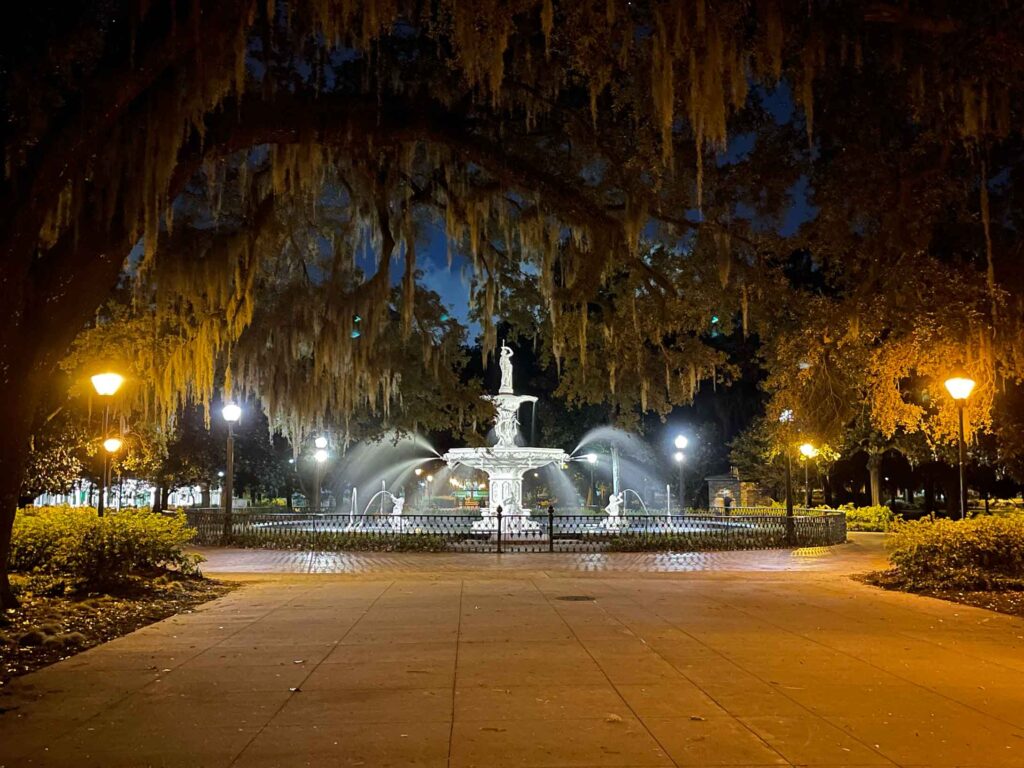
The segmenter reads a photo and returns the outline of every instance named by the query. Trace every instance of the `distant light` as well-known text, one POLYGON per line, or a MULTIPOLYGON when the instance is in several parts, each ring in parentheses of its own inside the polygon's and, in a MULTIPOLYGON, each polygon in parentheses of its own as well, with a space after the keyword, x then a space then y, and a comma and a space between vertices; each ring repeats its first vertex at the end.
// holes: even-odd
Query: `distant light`
POLYGON ((323 449, 317 449, 314 453, 314 458, 317 463, 324 463, 328 458, 328 452, 323 449))
POLYGON ((804 443, 799 446, 800 453, 807 458, 813 458, 817 456, 820 451, 810 443, 804 443))
POLYGON ((428 483, 432 483, 433 479, 434 479, 432 475, 428 475, 426 476, 426 480, 428 483))
POLYGON ((798 368, 801 370, 805 370, 810 369, 811 365, 808 361, 804 360, 798 363, 798 368))
POLYGON ((440 317, 440 321, 443 322, 447 322, 450 318, 448 314, 447 313, 443 313, 440 317))
POLYGON ((972 379, 965 377, 954 377, 945 381, 945 387, 954 400, 959 401, 965 401, 970 395, 976 383, 972 379))
POLYGON ((234 403, 227 403, 222 410, 222 415, 225 421, 232 423, 238 422, 240 420, 241 412, 241 407, 234 403))
POLYGON ((685 457, 683 451, 678 451, 674 453, 673 458, 675 462, 680 464, 684 462, 685 457))
POLYGON ((326 449, 328 445, 328 441, 326 437, 322 436, 319 436, 314 440, 314 444, 317 449, 326 449))
POLYGON ((418 467, 414 470, 414 472, 415 476, 420 477, 423 473, 423 469, 418 467))
POLYGON ((224 471, 218 471, 217 476, 221 478, 223 478, 225 474, 224 471))
POLYGON ((123 444, 121 439, 114 437, 104 440, 103 445, 104 449, 109 453, 113 454, 120 450, 123 444))
POLYGON ((353 322, 357 324, 361 322, 361 318, 362 317, 357 314, 353 316, 353 322))
POLYGON ((711 319, 711 323, 714 324, 718 324, 719 322, 719 317, 716 315, 712 315, 711 319))
POLYGON ((780 413, 779 421, 783 423, 789 423, 793 421, 793 411, 790 409, 785 409, 780 413))
POLYGON ((588 453, 585 457, 586 461, 591 464, 595 464, 597 461, 597 455, 594 453, 588 453))
POLYGON ((688 444, 688 439, 683 435, 677 435, 674 440, 674 445, 678 450, 682 450, 686 448, 688 444))
POLYGON ((91 381, 97 394, 104 396, 110 396, 116 393, 125 379, 120 374, 109 372, 95 375, 91 377, 91 381))
POLYGON ((290 458, 289 460, 288 458, 288 463, 290 464, 294 464, 295 462, 294 458, 290 458))
POLYGON ((356 339, 360 337, 361 336, 361 332, 357 329, 353 329, 350 334, 351 339, 356 339))

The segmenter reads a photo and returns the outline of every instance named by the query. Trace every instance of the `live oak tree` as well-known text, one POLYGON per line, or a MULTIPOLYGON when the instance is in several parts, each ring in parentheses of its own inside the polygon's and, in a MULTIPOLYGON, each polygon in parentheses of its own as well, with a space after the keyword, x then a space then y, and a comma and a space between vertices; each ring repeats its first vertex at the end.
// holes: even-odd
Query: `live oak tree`
MULTIPOLYGON (((831 360, 842 355, 838 343, 871 319, 872 295, 889 293, 893 266, 906 276, 905 296, 927 269, 960 268, 973 297, 970 316, 917 337, 912 327, 859 339, 864 349, 894 337, 907 354, 921 354, 923 375, 934 376, 933 341, 981 373, 983 392, 1019 369, 1020 293, 1012 273, 1014 152, 1019 141, 1022 11, 1006 3, 815 3, 741 0, 637 3, 534 0, 416 3, 399 0, 319 2, 114 2, 22 5, 7 15, 0 64, 5 105, 0 282, 11 313, 0 342, 0 562, 4 562, 40 386, 115 284, 134 246, 137 274, 166 269, 157 316, 191 329, 192 347, 170 366, 153 405, 167 413, 188 397, 209 403, 220 370, 231 388, 236 344, 256 317, 254 267, 261 253, 281 251, 262 227, 282 205, 308 204, 334 179, 378 260, 378 270, 332 319, 343 332, 358 314, 368 330, 356 355, 341 332, 339 348, 319 350, 331 369, 351 358, 337 402, 342 408, 383 401, 373 347, 390 329, 413 333, 414 290, 391 303, 387 269, 398 258, 414 284, 415 222, 425 208, 442 217, 452 241, 465 244, 480 278, 476 299, 490 318, 501 290, 499 261, 528 261, 537 272, 555 357, 586 366, 594 332, 641 386, 625 403, 643 405, 690 397, 694 375, 717 375, 707 351, 692 337, 679 353, 662 347, 683 336, 669 313, 647 317, 641 330, 614 280, 638 290, 649 265, 639 241, 652 227, 698 261, 712 261, 740 307, 740 323, 783 337, 801 334, 800 313, 783 311, 807 297, 804 285, 789 286, 792 248, 767 221, 783 221, 795 180, 805 176, 821 213, 802 236, 838 307, 813 316, 829 322, 815 345, 831 360), (214 193, 243 200, 233 232, 175 228, 176 200, 200 178, 214 193), (790 90, 794 119, 766 121, 758 100, 778 82, 790 90), (723 164, 715 157, 739 131, 759 136, 744 163, 723 164), (172 265, 194 237, 206 243, 203 260, 176 271, 172 265), (648 339, 640 355, 622 345, 648 339)), ((913 422, 918 412, 896 405, 887 375, 907 372, 892 360, 876 364, 880 417, 913 422)), ((296 398, 292 423, 315 420, 319 400, 296 398)), ((672 279, 648 278, 673 307, 672 279)), ((628 375, 603 369, 602 379, 626 382, 628 375)), ((485 344, 496 342, 493 323, 485 323, 485 344)), ((14 601, 4 577, 0 604, 14 601)))

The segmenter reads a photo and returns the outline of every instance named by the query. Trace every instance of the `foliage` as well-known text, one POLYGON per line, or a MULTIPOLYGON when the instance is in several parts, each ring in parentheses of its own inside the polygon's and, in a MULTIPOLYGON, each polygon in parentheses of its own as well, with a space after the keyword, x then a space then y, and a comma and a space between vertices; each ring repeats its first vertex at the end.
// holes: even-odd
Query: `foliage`
POLYGON ((172 569, 188 574, 196 573, 199 558, 182 549, 195 533, 187 526, 184 515, 168 516, 155 514, 146 509, 126 509, 99 517, 90 509, 63 507, 43 507, 19 510, 12 535, 11 570, 30 574, 57 591, 110 587, 133 576, 172 569))
POLYGON ((1024 514, 1001 517, 981 517, 960 521, 941 519, 897 523, 893 528, 888 544, 896 578, 908 589, 950 589, 979 590, 1009 588, 1024 588, 1024 514))
POLYGON ((856 507, 852 504, 845 504, 837 509, 846 513, 847 530, 851 531, 872 532, 885 532, 890 530, 898 519, 889 507, 884 505, 861 507, 856 507))
POLYGON ((34 498, 43 493, 59 494, 68 493, 84 473, 94 446, 81 420, 73 418, 67 409, 62 409, 54 418, 46 420, 36 432, 31 442, 28 464, 23 477, 20 495, 24 498, 34 498))

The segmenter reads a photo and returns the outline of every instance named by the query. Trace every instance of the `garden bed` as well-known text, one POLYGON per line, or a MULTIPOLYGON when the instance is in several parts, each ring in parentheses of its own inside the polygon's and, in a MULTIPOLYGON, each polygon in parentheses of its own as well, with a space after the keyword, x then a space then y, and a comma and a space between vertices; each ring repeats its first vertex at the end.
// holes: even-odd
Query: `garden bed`
MULTIPOLYGON (((11 679, 72 656, 82 651, 173 615, 191 612, 196 606, 221 596, 232 590, 234 585, 197 577, 161 578, 124 585, 111 593, 61 597, 38 595, 23 591, 20 596, 21 608, 0 614, 0 687, 11 679)), ((24 586, 24 580, 16 576, 13 580, 16 588, 24 586)))
POLYGON ((910 592, 917 594, 1024 618, 1024 589, 976 590, 942 589, 931 587, 916 589, 908 588, 900 577, 892 571, 880 571, 856 577, 860 582, 890 590, 910 592))

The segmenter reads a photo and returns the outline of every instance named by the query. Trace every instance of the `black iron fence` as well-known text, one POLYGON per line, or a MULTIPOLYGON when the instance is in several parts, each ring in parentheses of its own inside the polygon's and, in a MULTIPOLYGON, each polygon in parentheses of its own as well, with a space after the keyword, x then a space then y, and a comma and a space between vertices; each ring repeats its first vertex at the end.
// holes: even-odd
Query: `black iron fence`
POLYGON ((533 514, 481 516, 480 510, 448 514, 366 515, 326 512, 243 509, 234 512, 227 532, 221 509, 185 509, 188 524, 196 530, 195 543, 203 545, 227 545, 244 547, 333 551, 580 552, 615 551, 700 551, 825 546, 846 542, 845 513, 797 509, 793 518, 768 507, 760 515, 730 510, 728 514, 707 513, 622 515, 615 518, 604 514, 557 514, 543 510, 533 514))

